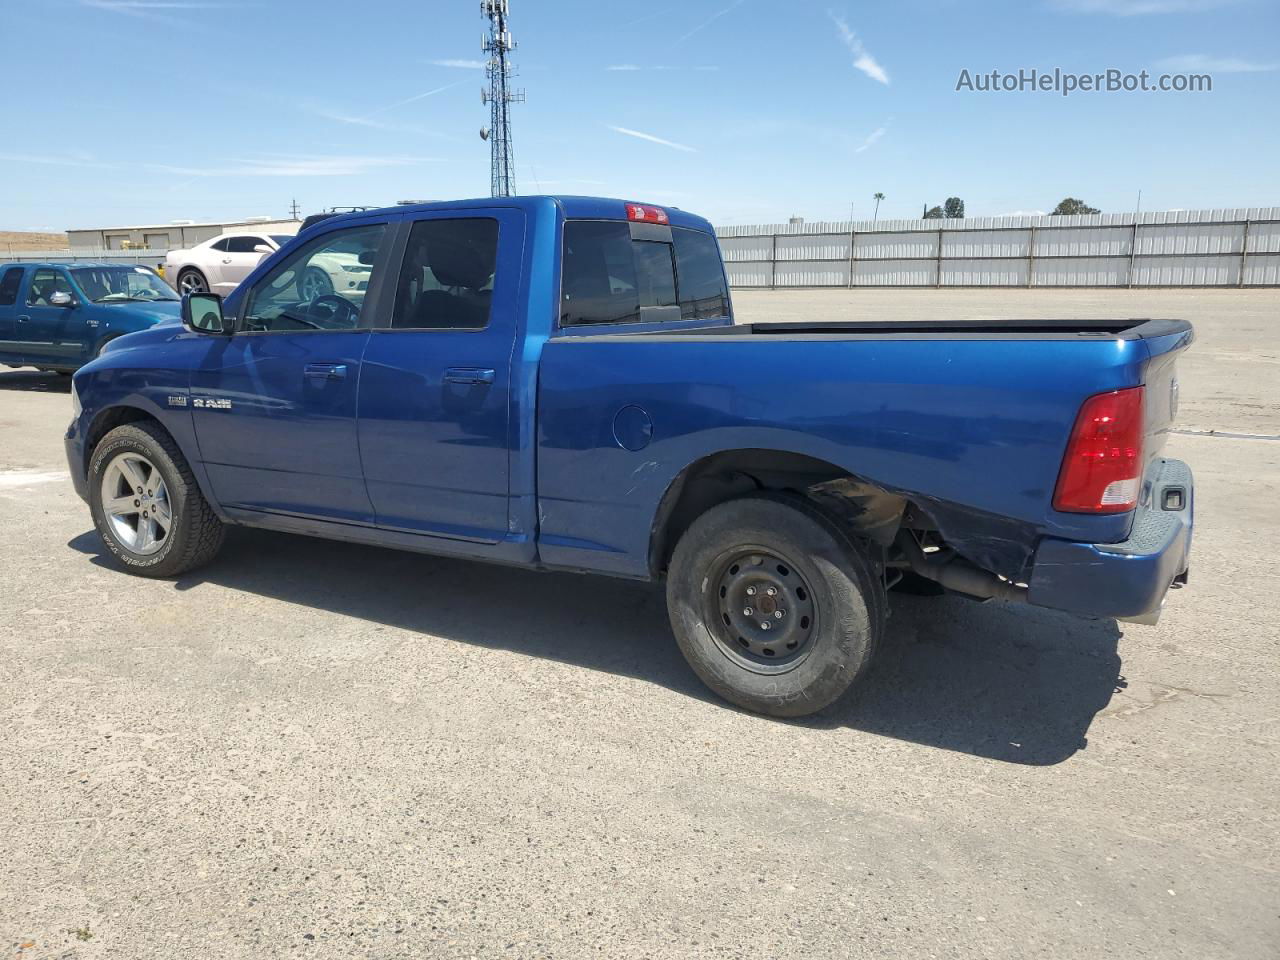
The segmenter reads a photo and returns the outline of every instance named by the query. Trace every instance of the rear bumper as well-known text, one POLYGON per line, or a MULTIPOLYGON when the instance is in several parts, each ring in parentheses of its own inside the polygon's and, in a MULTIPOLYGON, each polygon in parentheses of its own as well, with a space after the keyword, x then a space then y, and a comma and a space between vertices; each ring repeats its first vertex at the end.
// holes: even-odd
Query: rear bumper
POLYGON ((1176 460, 1161 460, 1152 465, 1151 495, 1137 511, 1129 540, 1116 544, 1087 544, 1048 538, 1042 540, 1035 554, 1027 598, 1030 603, 1092 617, 1108 617, 1154 621, 1173 582, 1185 582, 1193 527, 1193 477, 1187 464, 1176 460), (1175 495, 1181 490, 1181 505, 1170 506, 1175 495))

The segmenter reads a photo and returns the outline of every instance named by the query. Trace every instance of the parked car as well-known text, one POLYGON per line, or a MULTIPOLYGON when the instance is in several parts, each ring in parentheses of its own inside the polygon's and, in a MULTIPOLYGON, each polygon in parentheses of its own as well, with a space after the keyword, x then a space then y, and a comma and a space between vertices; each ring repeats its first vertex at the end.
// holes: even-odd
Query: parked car
MULTIPOLYGON (((207 292, 230 293, 266 256, 270 256, 294 238, 290 235, 272 234, 224 234, 188 250, 170 251, 166 256, 165 275, 172 278, 182 293, 207 292)), ((301 279, 306 295, 311 298, 336 292, 363 292, 371 272, 371 267, 340 251, 333 251, 312 261, 307 272, 301 279)))
POLYGON ((80 261, 0 264, 0 362, 12 366, 34 366, 47 371, 70 372, 98 355, 105 344, 115 337, 147 328, 162 321, 176 321, 181 314, 177 292, 147 267, 80 261))
POLYGON ((1185 582, 1192 527, 1192 478, 1186 464, 1160 456, 1176 410, 1176 358, 1194 339, 1189 324, 1177 320, 822 322, 735 325, 716 239, 707 221, 684 212, 613 200, 533 197, 427 204, 322 220, 252 273, 230 298, 194 294, 184 301, 184 323, 121 339, 74 377, 75 416, 65 439, 71 473, 106 547, 129 572, 171 578, 213 559, 231 523, 458 557, 665 582, 672 629, 691 666, 712 689, 740 706, 776 716, 805 716, 831 703, 864 674, 885 628, 887 590, 907 579, 981 600, 1037 605, 1091 617, 1154 618, 1171 584, 1185 582), (373 267, 367 291, 308 295, 302 280, 315 262, 339 255, 373 267))
POLYGON ((266 254, 273 253, 293 239, 292 235, 259 233, 223 233, 191 248, 167 251, 165 258, 164 275, 183 293, 214 291, 228 294, 256 268, 266 254))

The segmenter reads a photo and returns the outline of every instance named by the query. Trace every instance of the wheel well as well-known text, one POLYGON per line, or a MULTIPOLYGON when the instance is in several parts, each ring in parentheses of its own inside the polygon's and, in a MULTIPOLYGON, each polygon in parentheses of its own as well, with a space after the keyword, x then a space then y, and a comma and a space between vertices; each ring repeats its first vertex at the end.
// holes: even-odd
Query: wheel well
POLYGON ((134 407, 119 406, 106 409, 97 414, 86 435, 84 451, 85 461, 81 469, 87 474, 89 462, 97 445, 107 433, 119 426, 140 421, 151 421, 164 428, 160 421, 147 411, 134 407))
POLYGON ((907 503, 904 498, 859 478, 843 467, 813 457, 776 450, 744 449, 717 453, 690 464, 672 483, 663 497, 651 532, 649 564, 655 577, 665 571, 678 540, 699 515, 723 502, 763 490, 794 492, 814 502, 848 528, 886 545, 892 541, 907 503))

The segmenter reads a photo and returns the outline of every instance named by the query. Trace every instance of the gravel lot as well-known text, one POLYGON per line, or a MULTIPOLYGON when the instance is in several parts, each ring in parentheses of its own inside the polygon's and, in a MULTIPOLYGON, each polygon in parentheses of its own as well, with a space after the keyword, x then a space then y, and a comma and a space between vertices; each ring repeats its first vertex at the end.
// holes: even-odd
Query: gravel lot
POLYGON ((1175 593, 1157 629, 951 600, 895 598, 888 647, 859 697, 814 721, 790 725, 739 713, 708 696, 683 663, 669 634, 659 589, 621 582, 519 571, 256 532, 234 532, 216 565, 173 583, 126 577, 107 560, 65 472, 60 436, 70 413, 65 380, 28 371, 0 371, 0 523, 5 528, 0 600, 0 757, 6 782, 0 807, 0 945, 11 957, 534 957, 1259 958, 1280 956, 1280 677, 1280 582, 1270 556, 1280 525, 1280 293, 1273 291, 900 291, 738 293, 740 319, 1091 315, 1188 316, 1202 338, 1183 365, 1183 432, 1170 449, 1197 471, 1199 521, 1190 588, 1175 593))

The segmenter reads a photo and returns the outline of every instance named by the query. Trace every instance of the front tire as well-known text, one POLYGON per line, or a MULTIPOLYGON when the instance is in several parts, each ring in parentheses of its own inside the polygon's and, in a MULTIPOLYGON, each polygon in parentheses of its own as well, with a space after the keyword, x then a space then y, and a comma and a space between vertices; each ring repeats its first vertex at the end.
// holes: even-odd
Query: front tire
POLYGON ((143 421, 124 425, 109 432, 94 450, 88 476, 91 514, 104 544, 129 572, 153 578, 174 577, 209 562, 221 547, 226 530, 204 498, 176 442, 157 424, 143 421))
POLYGON ((756 495, 719 504, 696 519, 679 541, 668 569, 667 600, 672 627, 683 655, 703 682, 721 697, 747 710, 780 718, 802 717, 820 711, 841 697, 864 674, 883 635, 886 607, 883 579, 867 547, 850 537, 808 500, 787 495, 756 495))

